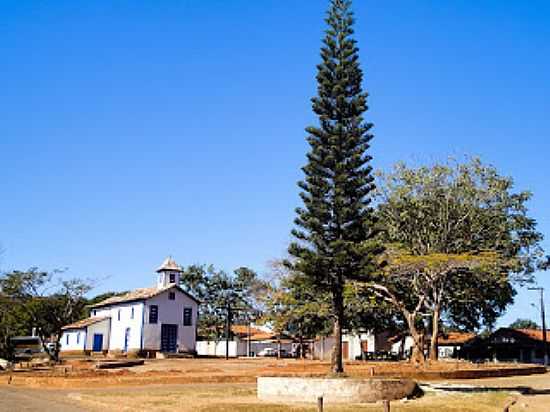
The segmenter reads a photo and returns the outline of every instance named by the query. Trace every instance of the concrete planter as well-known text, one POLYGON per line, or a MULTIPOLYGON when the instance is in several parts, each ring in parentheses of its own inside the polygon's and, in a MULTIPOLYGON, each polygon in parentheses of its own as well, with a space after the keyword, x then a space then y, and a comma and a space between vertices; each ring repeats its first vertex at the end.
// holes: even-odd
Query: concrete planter
POLYGON ((331 378, 271 377, 258 377, 257 386, 258 398, 266 401, 287 402, 317 402, 317 398, 322 396, 325 402, 332 403, 363 403, 376 402, 382 400, 397 400, 412 396, 419 390, 416 382, 409 379, 391 379, 375 378, 367 379, 331 378))

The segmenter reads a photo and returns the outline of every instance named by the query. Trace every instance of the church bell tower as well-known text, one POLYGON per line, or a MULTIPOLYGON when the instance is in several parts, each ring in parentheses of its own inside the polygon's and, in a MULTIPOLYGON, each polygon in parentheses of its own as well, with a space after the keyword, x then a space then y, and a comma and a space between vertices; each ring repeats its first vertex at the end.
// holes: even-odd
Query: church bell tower
POLYGON ((156 271, 158 275, 157 287, 160 289, 175 285, 179 285, 181 273, 183 272, 182 268, 173 260, 171 256, 166 258, 160 267, 156 271))

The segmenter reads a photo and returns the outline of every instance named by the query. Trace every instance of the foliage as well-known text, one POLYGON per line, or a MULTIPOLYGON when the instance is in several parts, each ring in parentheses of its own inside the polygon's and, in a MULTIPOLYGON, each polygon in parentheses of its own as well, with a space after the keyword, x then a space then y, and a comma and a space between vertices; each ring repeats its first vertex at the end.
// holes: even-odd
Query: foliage
POLYGON ((296 226, 292 233, 296 240, 288 249, 294 259, 289 264, 293 271, 300 273, 311 280, 317 290, 328 293, 331 298, 331 313, 334 320, 334 330, 336 343, 332 366, 333 373, 343 372, 341 334, 345 322, 344 291, 347 281, 367 278, 376 268, 374 257, 379 250, 376 244, 371 241, 377 234, 372 209, 370 205, 374 182, 369 163, 371 158, 367 153, 372 135, 370 131, 372 124, 364 122, 363 115, 367 108, 367 94, 362 89, 363 74, 359 66, 358 49, 352 36, 354 19, 351 10, 351 0, 332 0, 326 21, 328 26, 321 51, 322 62, 318 66, 318 95, 312 99, 312 107, 319 120, 319 126, 306 128, 310 150, 307 156, 307 163, 303 170, 305 177, 299 184, 303 206, 297 209, 296 226))
POLYGON ((379 296, 397 306, 407 320, 412 334, 417 333, 417 352, 423 352, 420 346, 423 334, 432 333, 431 358, 437 357, 437 332, 442 318, 455 328, 475 329, 485 325, 491 325, 513 299, 515 282, 526 283, 533 281, 535 271, 543 267, 542 235, 536 230, 536 221, 528 215, 526 204, 532 195, 528 192, 513 193, 513 182, 511 178, 500 176, 494 167, 485 165, 478 159, 470 159, 465 163, 452 162, 410 169, 403 163, 397 164, 393 171, 379 176, 379 201, 378 214, 386 229, 384 239, 391 250, 386 270, 373 287, 379 296))
MULTIPOLYGON (((318 288, 311 278, 299 272, 291 271, 281 262, 273 262, 274 278, 269 284, 268 292, 263 297, 266 309, 263 320, 270 323, 277 332, 286 334, 298 339, 313 338, 320 336, 329 336, 332 332, 330 323, 331 315, 331 297, 329 293, 318 288)), ((346 314, 344 329, 357 332, 372 331, 383 331, 396 328, 395 320, 395 314, 389 305, 382 305, 374 300, 372 294, 365 289, 360 282, 351 281, 345 283, 344 292, 344 306, 346 314)))
POLYGON ((243 267, 236 269, 231 276, 223 271, 217 270, 211 265, 192 265, 184 269, 181 279, 181 287, 194 296, 201 302, 199 306, 199 317, 198 332, 201 337, 216 340, 225 335, 225 327, 228 315, 228 308, 230 308, 231 321, 239 321, 250 320, 261 308, 258 297, 266 287, 263 281, 259 279, 256 273, 249 268, 243 267))
POLYGON ((309 277, 301 273, 288 270, 282 262, 274 262, 273 266, 276 273, 275 278, 268 284, 267 293, 262 296, 265 309, 262 321, 270 324, 276 332, 289 335, 301 339, 314 337, 321 334, 328 334, 330 330, 329 322, 330 314, 330 296, 325 292, 319 291, 309 277))
POLYGON ((55 344, 52 352, 45 345, 44 348, 53 360, 58 360, 59 350, 59 340, 63 326, 81 319, 85 310, 86 300, 83 296, 92 288, 89 283, 80 279, 63 280, 57 277, 61 271, 48 272, 41 271, 36 268, 32 268, 26 271, 14 271, 0 276, 0 288, 3 304, 11 306, 13 310, 3 320, 18 326, 18 333, 29 333, 31 329, 35 328, 44 345, 51 338, 55 344))
POLYGON ((528 319, 523 319, 519 318, 512 322, 509 326, 509 328, 518 329, 540 329, 540 327, 535 321, 528 319))

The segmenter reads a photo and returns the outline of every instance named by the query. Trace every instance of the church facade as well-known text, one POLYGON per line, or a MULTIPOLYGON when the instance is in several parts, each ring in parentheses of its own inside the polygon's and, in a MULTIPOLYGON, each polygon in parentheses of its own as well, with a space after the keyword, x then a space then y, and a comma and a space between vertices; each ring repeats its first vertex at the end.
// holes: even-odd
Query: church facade
POLYGON ((193 353, 196 349, 196 338, 199 302, 180 287, 181 267, 169 256, 156 271, 158 276, 156 286, 150 288, 138 289, 120 296, 111 297, 90 307, 91 311, 90 317, 64 327, 60 342, 62 353, 89 353, 98 352, 118 354, 137 353, 143 355, 153 355, 158 352, 169 353, 193 353))

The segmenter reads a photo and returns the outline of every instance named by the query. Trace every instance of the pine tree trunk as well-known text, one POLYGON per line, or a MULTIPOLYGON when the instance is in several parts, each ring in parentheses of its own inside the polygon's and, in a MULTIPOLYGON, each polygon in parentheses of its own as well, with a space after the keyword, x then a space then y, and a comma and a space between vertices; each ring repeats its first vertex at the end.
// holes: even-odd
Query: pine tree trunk
POLYGON ((333 328, 333 332, 335 341, 334 345, 333 352, 331 359, 331 371, 336 374, 340 374, 344 372, 343 362, 342 339, 342 331, 344 316, 343 303, 342 299, 343 299, 342 293, 339 291, 335 291, 333 299, 334 299, 335 316, 333 328))
POLYGON ((437 305, 433 312, 432 321, 432 333, 430 343, 430 350, 429 357, 430 361, 438 361, 438 341, 439 327, 440 309, 437 305))

